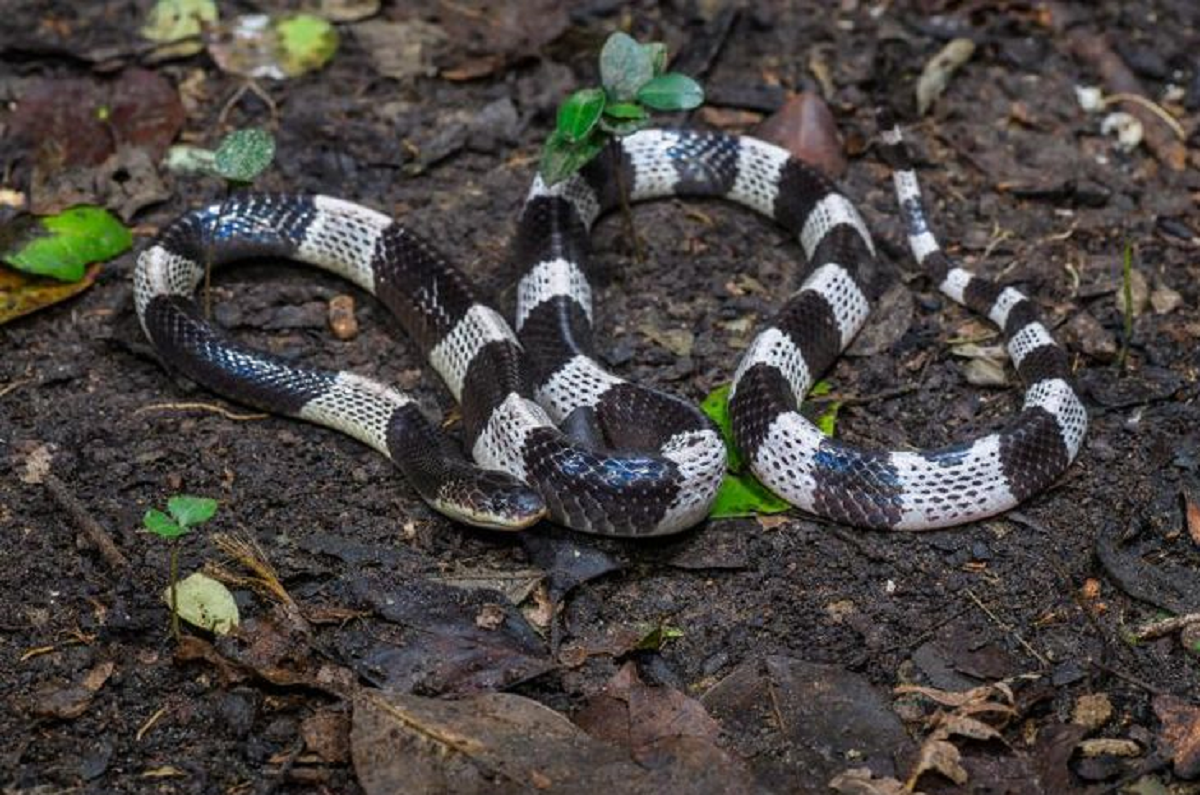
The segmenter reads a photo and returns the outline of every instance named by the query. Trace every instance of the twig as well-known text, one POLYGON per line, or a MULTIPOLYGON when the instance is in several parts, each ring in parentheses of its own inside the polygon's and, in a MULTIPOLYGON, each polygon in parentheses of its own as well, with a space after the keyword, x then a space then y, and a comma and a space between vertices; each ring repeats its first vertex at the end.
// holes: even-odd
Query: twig
POLYGON ((34 379, 29 378, 12 381, 0 388, 0 397, 4 397, 6 395, 27 384, 32 383, 34 379))
POLYGON ((169 706, 163 706, 154 712, 142 725, 138 730, 135 736, 136 741, 141 741, 145 735, 169 710, 169 706))
POLYGON ((1186 141, 1187 135, 1181 124, 1169 113, 1159 105, 1148 98, 1138 94, 1123 92, 1119 92, 1102 97, 1102 103, 1106 106, 1120 102, 1131 102, 1146 108, 1165 123, 1172 131, 1180 141, 1186 141))
POLYGON ((69 487, 54 475, 47 472, 42 475, 40 480, 57 504, 67 512, 79 529, 83 531, 112 568, 128 568, 130 564, 128 560, 116 546, 109 535, 91 515, 86 506, 70 491, 69 487))
POLYGON ((999 627, 1013 636, 1023 648, 1046 668, 1050 667, 1049 661, 1030 644, 1022 636, 1014 627, 1004 622, 975 595, 972 590, 966 588, 965 592, 972 601, 999 627))
POLYGON ((914 383, 905 386, 866 395, 841 395, 834 393, 811 398, 809 402, 839 402, 843 407, 866 404, 894 399, 917 391, 918 387, 914 383))
POLYGON ((622 214, 625 221, 627 232, 632 242, 635 260, 638 264, 643 264, 645 259, 634 223, 625 182, 617 155, 617 149, 613 147, 610 151, 614 160, 613 169, 616 180, 622 214))
POLYGON ((1139 641, 1159 638, 1173 633, 1193 624, 1200 623, 1200 613, 1191 613, 1148 623, 1133 631, 1132 637, 1139 641))
POLYGON ((1126 682, 1142 689, 1154 695, 1161 695, 1168 694, 1168 692, 1145 681, 1137 677, 1119 670, 1099 661, 1089 660, 1089 665, 1126 682))
POLYGON ((169 402, 167 403, 158 403, 141 407, 134 411, 134 416, 150 411, 163 410, 183 411, 192 410, 201 410, 218 414, 232 421, 252 421, 266 419, 272 415, 265 413, 254 413, 242 414, 233 412, 219 405, 201 402, 169 402))

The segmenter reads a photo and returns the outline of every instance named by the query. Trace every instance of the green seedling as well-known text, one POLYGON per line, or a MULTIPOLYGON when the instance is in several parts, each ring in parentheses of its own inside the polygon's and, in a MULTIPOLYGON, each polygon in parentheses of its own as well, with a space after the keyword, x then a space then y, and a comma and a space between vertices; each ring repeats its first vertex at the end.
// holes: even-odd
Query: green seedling
MULTIPOLYGON (((276 146, 274 138, 268 131, 258 128, 249 128, 231 132, 224 137, 215 150, 186 145, 175 146, 168 151, 166 162, 168 170, 183 173, 205 173, 226 179, 227 190, 249 185, 271 165, 275 154, 276 146)), ((205 317, 211 317, 211 257, 206 255, 205 262, 204 293, 205 317)))
MULTIPOLYGON (((601 86, 578 89, 559 106, 556 124, 543 149, 539 172, 545 183, 550 186, 569 178, 598 155, 612 138, 632 134, 650 124, 651 111, 678 111, 694 109, 704 102, 704 90, 694 79, 680 73, 666 72, 667 54, 665 45, 659 42, 643 44, 618 30, 610 35, 602 48, 599 59, 601 86)), ((626 226, 637 260, 643 259, 629 208, 627 188, 621 181, 621 172, 616 168, 617 185, 626 226)))
POLYGON ((629 135, 649 125, 652 111, 678 111, 694 109, 704 102, 704 89, 693 79, 680 73, 665 71, 667 57, 665 45, 658 42, 642 44, 620 30, 610 35, 602 48, 599 59, 601 86, 579 89, 569 96, 558 109, 556 127, 544 146, 539 172, 548 186, 568 178, 596 156, 613 137, 629 135))
POLYGON ((144 516, 143 523, 146 529, 153 534, 171 542, 169 579, 171 616, 171 633, 177 641, 180 636, 177 587, 178 577, 178 560, 180 539, 195 527, 211 519, 216 512, 218 504, 215 499, 182 495, 177 495, 168 500, 166 513, 154 508, 149 509, 144 516))

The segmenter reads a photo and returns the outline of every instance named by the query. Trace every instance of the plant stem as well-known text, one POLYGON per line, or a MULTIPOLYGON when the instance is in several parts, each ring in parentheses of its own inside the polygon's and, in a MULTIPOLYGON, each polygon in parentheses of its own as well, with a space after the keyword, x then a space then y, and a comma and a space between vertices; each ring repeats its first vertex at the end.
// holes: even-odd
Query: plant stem
POLYGON ((1124 248, 1122 275, 1122 291, 1123 337, 1118 359, 1119 370, 1122 375, 1126 374, 1128 353, 1133 331, 1132 279, 1133 243, 1127 242, 1124 248))
POLYGON ((171 633, 174 639, 178 642, 181 636, 177 606, 177 588, 179 544, 177 540, 172 542, 170 556, 170 569, 169 573, 170 587, 171 633))
POLYGON ((639 264, 644 264, 645 258, 634 223, 624 178, 617 155, 618 148, 614 146, 609 149, 613 161, 612 166, 616 179, 622 214, 625 221, 627 233, 632 243, 635 260, 639 264))

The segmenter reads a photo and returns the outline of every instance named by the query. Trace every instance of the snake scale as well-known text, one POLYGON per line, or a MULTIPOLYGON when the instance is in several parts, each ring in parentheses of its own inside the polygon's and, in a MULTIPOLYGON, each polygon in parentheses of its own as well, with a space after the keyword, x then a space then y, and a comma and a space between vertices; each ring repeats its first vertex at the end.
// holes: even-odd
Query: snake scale
POLYGON ((140 255, 135 274, 135 304, 143 329, 166 362, 216 392, 249 405, 333 427, 389 456, 429 505, 453 518, 480 526, 517 529, 545 518, 577 530, 612 536, 651 536, 677 532, 703 521, 714 499, 727 463, 721 436, 700 412, 677 397, 626 382, 607 371, 594 357, 592 288, 589 276, 589 231, 598 218, 619 204, 623 186, 632 202, 671 196, 718 197, 749 207, 798 236, 810 274, 747 348, 732 378, 730 409, 735 439, 757 478, 793 505, 836 521, 879 529, 927 529, 964 523, 1003 511, 1050 485, 1074 460, 1086 431, 1087 414, 1071 382, 1068 361, 1024 294, 978 277, 951 262, 929 230, 912 164, 898 127, 888 126, 879 147, 890 165, 912 254, 945 295, 992 320, 1002 330, 1010 357, 1027 386, 1023 409, 1000 430, 950 447, 925 451, 864 450, 825 436, 797 411, 800 400, 858 332, 883 285, 872 239, 854 205, 821 174, 782 149, 751 137, 687 130, 646 130, 615 141, 578 174, 550 188, 537 177, 524 205, 512 250, 518 272, 515 329, 477 295, 467 278, 425 241, 378 211, 327 196, 240 194, 178 218, 140 255), (192 295, 210 264, 263 256, 289 258, 336 273, 374 295, 395 314, 460 404, 466 454, 422 414, 412 397, 352 372, 314 370, 244 346, 204 320, 192 295))

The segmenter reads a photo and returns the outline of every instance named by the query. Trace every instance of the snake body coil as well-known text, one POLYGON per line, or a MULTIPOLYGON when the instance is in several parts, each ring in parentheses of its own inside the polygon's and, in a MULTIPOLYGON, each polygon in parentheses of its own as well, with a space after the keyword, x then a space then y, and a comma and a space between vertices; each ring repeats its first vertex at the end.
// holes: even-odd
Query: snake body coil
POLYGON ((624 382, 594 361, 587 236, 595 220, 618 203, 623 185, 633 202, 667 196, 724 197, 768 216, 798 236, 812 272, 750 346, 734 374, 730 405, 735 436, 754 472, 767 486, 800 508, 867 528, 922 529, 962 523, 1005 510, 1051 483, 1076 456, 1086 428, 1086 414, 1070 382, 1066 356, 1039 321, 1033 304, 1013 288, 1001 289, 950 264, 927 227, 914 174, 897 128, 883 136, 914 255, 946 295, 987 316, 1003 329, 1009 354, 1028 386, 1024 408, 1002 431, 936 451, 896 452, 862 450, 825 437, 796 411, 798 402, 858 331, 882 285, 870 236, 854 206, 815 170, 762 140, 706 132, 649 130, 618 140, 574 177, 549 189, 537 178, 522 213, 513 253, 519 270, 515 334, 499 314, 476 297, 467 279, 418 237, 374 210, 324 196, 244 195, 186 215, 168 227, 138 259, 134 295, 142 327, 166 360, 199 382, 233 399, 339 429, 390 456, 431 506, 461 520, 490 527, 524 527, 544 516, 574 529, 619 537, 673 533, 704 519, 726 468, 720 435, 695 408, 678 398, 624 382), (465 438, 474 466, 421 415, 410 397, 361 376, 301 367, 235 343, 202 319, 191 296, 209 263, 263 256, 287 257, 335 272, 378 297, 400 320, 461 404, 465 438))

